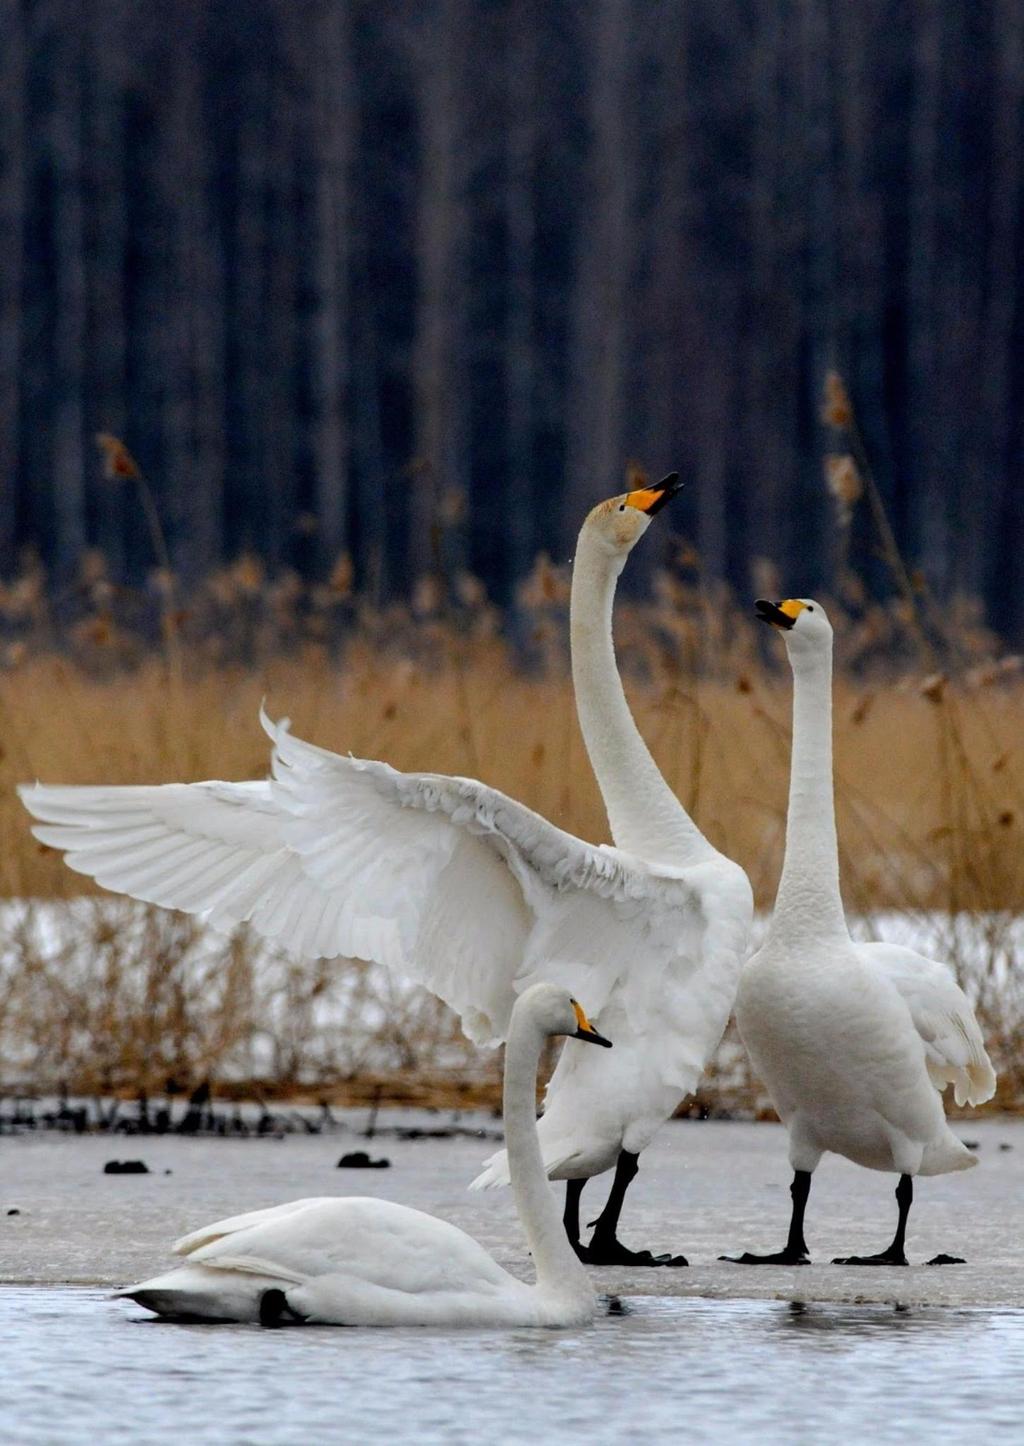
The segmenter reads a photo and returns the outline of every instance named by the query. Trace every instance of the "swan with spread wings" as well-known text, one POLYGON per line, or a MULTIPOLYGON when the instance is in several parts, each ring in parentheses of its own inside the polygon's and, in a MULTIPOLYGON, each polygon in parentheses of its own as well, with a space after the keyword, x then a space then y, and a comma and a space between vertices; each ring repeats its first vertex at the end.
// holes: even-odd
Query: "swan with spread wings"
MULTIPOLYGON (((581 724, 617 846, 594 845, 572 836, 506 795, 474 779, 397 771, 384 763, 338 755, 292 736, 287 723, 261 718, 272 744, 272 776, 265 781, 126 786, 25 786, 19 791, 41 841, 65 852, 68 865, 116 892, 195 915, 226 931, 243 923, 301 956, 372 959, 425 986, 454 1008, 471 1040, 495 1046, 506 1038, 515 997, 539 979, 561 984, 590 1001, 598 1027, 617 1040, 613 1057, 595 1068, 591 1052, 568 1040, 550 1083, 538 1132, 548 1177, 567 1180, 565 1227, 582 1258, 593 1263, 653 1264, 670 1258, 629 1250, 616 1238, 619 1213, 640 1152, 695 1085, 728 1022, 750 926, 753 900, 745 873, 707 842, 664 781, 635 726, 618 676, 611 630, 615 586, 629 552, 679 485, 674 474, 655 486, 638 488, 596 506, 581 530, 574 567, 571 618, 573 673, 581 724), (587 1247, 579 1239, 579 1193, 588 1178, 615 1167, 614 1186, 587 1247)), ((505 1184, 508 1166, 501 1151, 477 1183, 505 1184)))

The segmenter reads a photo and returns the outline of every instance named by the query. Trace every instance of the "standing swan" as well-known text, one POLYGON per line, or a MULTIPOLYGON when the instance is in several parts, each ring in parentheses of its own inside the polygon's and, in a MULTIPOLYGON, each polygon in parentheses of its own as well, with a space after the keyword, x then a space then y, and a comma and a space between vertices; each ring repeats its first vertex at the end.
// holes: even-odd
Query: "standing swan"
MULTIPOLYGON (((242 923, 303 956, 373 959, 424 985, 457 1011, 471 1040, 493 1046, 505 1039, 516 994, 538 979, 555 980, 593 1000, 598 1024, 617 1038, 615 1057, 604 1070, 593 1068, 593 1053, 568 1042, 552 1079, 538 1132, 548 1177, 567 1180, 566 1227, 578 1247, 578 1194, 587 1178, 617 1166, 612 1194, 583 1258, 592 1263, 656 1264, 650 1252, 631 1253, 615 1237, 619 1212, 640 1151, 694 1086, 728 1023, 751 919, 752 899, 745 873, 705 841, 660 775, 633 722, 616 669, 611 624, 615 586, 628 554, 679 484, 675 476, 609 500, 592 510, 580 534, 573 581, 571 616, 574 682, 584 735, 606 803, 617 848, 585 844, 498 791, 469 778, 400 773, 383 763, 340 756, 292 737, 286 724, 261 720, 274 743, 271 780, 143 787, 22 787, 21 799, 39 822, 35 837, 67 853, 67 864, 115 891, 194 914, 225 930, 242 923)), ((492 1161, 479 1183, 500 1183, 508 1178, 503 1155, 492 1161)))
POLYGON ((119 1292, 164 1317, 278 1324, 285 1320, 342 1325, 375 1326, 563 1327, 585 1324, 594 1317, 597 1300, 565 1235, 541 1159, 535 1119, 536 1079, 541 1048, 546 1038, 561 1034, 608 1047, 567 990, 541 982, 520 995, 512 1011, 505 1058, 504 1113, 516 1206, 536 1268, 536 1284, 528 1285, 506 1272, 474 1239, 447 1222, 417 1210, 380 1199, 357 1197, 300 1200, 216 1222, 179 1240, 173 1249, 190 1260, 175 1270, 119 1292))
MULTIPOLYGON (((582 1258, 592 1264, 685 1265, 687 1259, 630 1251, 617 1240, 617 1226, 625 1194, 638 1169, 638 1154, 696 1084, 725 1030, 752 919, 752 894, 744 871, 709 844, 661 775, 632 717, 617 667, 611 626, 616 585, 630 551, 646 530, 650 519, 679 488, 673 473, 659 484, 652 503, 649 489, 604 501, 591 512, 580 531, 573 565, 570 622, 572 669, 579 723, 605 806, 615 846, 656 870, 671 870, 691 883, 700 900, 704 927, 692 941, 679 940, 676 966, 668 965, 664 948, 637 960, 604 1009, 618 1041, 615 1078, 595 1069, 585 1051, 564 1050, 547 1092, 540 1135, 551 1178, 566 1178, 565 1227, 582 1258), (579 1200, 588 1179, 615 1164, 614 1184, 587 1247, 580 1244, 579 1200), (654 1000, 666 967, 678 982, 678 1007, 668 1019, 654 1000)), ((504 1150, 492 1156, 471 1188, 487 1188, 509 1182, 504 1150)))
MULTIPOLYGON (((803 1222, 812 1174, 824 1152, 832 1151, 868 1168, 897 1172, 898 1227, 889 1248, 873 1256, 840 1258, 832 1263, 852 1265, 907 1265, 904 1242, 915 1177, 971 1168, 978 1161, 947 1126, 940 1092, 952 1082, 957 1103, 979 1104, 992 1096, 996 1081, 972 1008, 945 966, 894 944, 854 944, 847 929, 840 895, 831 752, 832 629, 819 602, 792 599, 775 604, 760 599, 756 606, 760 619, 782 630, 794 678, 792 759, 785 856, 775 909, 764 945, 742 969, 736 1016, 743 1042, 789 1133, 793 1210, 785 1249, 772 1255, 744 1254, 734 1259, 743 1264, 807 1264, 803 1222)), ((954 1257, 938 1256, 931 1263, 954 1263, 954 1257)))

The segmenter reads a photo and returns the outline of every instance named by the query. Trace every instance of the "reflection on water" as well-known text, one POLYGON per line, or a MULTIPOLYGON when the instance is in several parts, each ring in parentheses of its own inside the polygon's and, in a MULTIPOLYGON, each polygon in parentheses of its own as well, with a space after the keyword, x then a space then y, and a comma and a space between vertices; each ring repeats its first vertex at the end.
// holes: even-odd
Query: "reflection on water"
POLYGON ((814 1337, 819 1346, 827 1349, 831 1344, 844 1350, 851 1339, 891 1336, 905 1338, 909 1332, 915 1340, 931 1335, 953 1335, 960 1346, 969 1344, 971 1328, 983 1330, 991 1323, 991 1312, 943 1307, 908 1306, 900 1304, 878 1305, 823 1304, 794 1300, 772 1313, 769 1328, 783 1336, 792 1335, 799 1339, 814 1337))
POLYGON ((748 1442, 944 1441, 1018 1441, 1024 1437, 1024 1312, 635 1298, 585 1332, 460 1333, 169 1325, 144 1315, 137 1307, 82 1289, 0 1288, 0 1438, 13 1446, 181 1441, 191 1446, 238 1443, 453 1443, 748 1442))

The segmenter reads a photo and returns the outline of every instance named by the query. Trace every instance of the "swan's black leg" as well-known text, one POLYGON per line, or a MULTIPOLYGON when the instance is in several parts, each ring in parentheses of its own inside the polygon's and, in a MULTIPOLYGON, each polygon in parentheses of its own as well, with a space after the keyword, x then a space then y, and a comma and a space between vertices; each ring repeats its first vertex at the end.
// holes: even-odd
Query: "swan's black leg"
POLYGON ((597 1220, 592 1223, 594 1228, 590 1243, 580 1254, 587 1263, 597 1265, 657 1266, 666 1265, 684 1266, 688 1263, 683 1256, 660 1255, 656 1257, 649 1251, 633 1252, 620 1243, 617 1237, 617 1228, 624 1198, 630 1184, 638 1172, 638 1155, 622 1150, 618 1156, 613 1184, 606 1205, 597 1220))
POLYGON ((579 1206, 580 1196, 586 1183, 585 1179, 570 1179, 566 1181, 565 1205, 563 1216, 563 1222, 569 1242, 581 1259, 586 1259, 586 1252, 580 1241, 579 1206))
POLYGON ((899 1212, 897 1227, 894 1239, 886 1250, 875 1255, 867 1256, 854 1256, 834 1259, 832 1263, 846 1265, 907 1266, 908 1262, 905 1253, 905 1238, 907 1221, 913 1197, 913 1181, 911 1176, 903 1174, 900 1178, 895 1191, 899 1212))
POLYGON ((790 1188, 792 1200, 792 1209, 787 1242, 783 1250, 774 1254, 758 1255, 748 1252, 736 1257, 720 1255, 719 1259, 735 1263, 750 1264, 799 1265, 811 1263, 804 1237, 804 1218, 811 1180, 811 1172, 796 1170, 790 1188))

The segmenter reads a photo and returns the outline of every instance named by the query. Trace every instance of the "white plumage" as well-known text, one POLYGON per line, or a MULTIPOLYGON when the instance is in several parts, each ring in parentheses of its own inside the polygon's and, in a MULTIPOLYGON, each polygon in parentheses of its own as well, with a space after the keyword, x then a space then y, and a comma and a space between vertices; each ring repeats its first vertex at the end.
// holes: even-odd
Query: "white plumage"
POLYGON ((597 1303, 583 1270, 566 1240, 551 1191, 542 1171, 536 1137, 534 1089, 541 1044, 551 1034, 568 1033, 603 1044, 566 990, 542 983, 525 992, 513 1010, 507 1055, 505 1110, 518 1210, 534 1259, 538 1282, 531 1286, 510 1275, 471 1237, 444 1220, 385 1200, 358 1197, 308 1199, 234 1216, 193 1232, 176 1242, 174 1252, 187 1258, 184 1265, 119 1293, 166 1317, 279 1323, 283 1320, 358 1326, 563 1326, 583 1324, 593 1317, 597 1303))
POLYGON ((913 1023, 924 1045, 926 1066, 933 1084, 940 1092, 952 1083, 957 1106, 982 1104, 992 1097, 996 1087, 996 1079, 974 1011, 947 964, 926 957, 911 949, 891 943, 865 943, 853 945, 859 956, 893 983, 910 1012, 913 1023))
MULTIPOLYGON (((635 1158, 687 1094, 694 1090, 727 1025, 752 918, 752 895, 744 872, 709 844, 665 782, 636 728, 622 689, 612 641, 612 609, 616 583, 628 553, 647 529, 651 493, 638 505, 617 497, 595 508, 581 530, 573 570, 571 624, 573 675, 581 728, 607 810, 614 843, 641 867, 660 873, 667 869, 689 886, 695 906, 690 914, 647 919, 648 937, 637 942, 632 965, 602 1005, 600 1021, 619 1041, 611 1069, 596 1071, 592 1059, 566 1048, 551 1081, 539 1132, 550 1176, 580 1182, 618 1163, 616 1185, 589 1246, 589 1259, 651 1264, 653 1257, 630 1253, 614 1238, 622 1196, 636 1168, 635 1158)), ((482 1187, 504 1184, 509 1177, 504 1152, 496 1153, 473 1185, 482 1187)), ((567 1223, 574 1215, 579 1196, 567 1197, 567 1223)))
POLYGON ((806 1259, 801 1222, 809 1178, 825 1151, 837 1152, 865 1167, 900 1173, 900 1222, 893 1245, 877 1256, 849 1259, 854 1264, 904 1264, 903 1236, 912 1193, 911 1177, 966 1169, 977 1161, 946 1123, 940 1091, 952 1082, 958 1103, 979 1104, 993 1095, 996 1080, 971 1005, 946 966, 894 944, 854 944, 846 926, 839 886, 831 752, 832 630, 820 603, 796 599, 779 604, 758 603, 760 615, 783 630, 794 675, 794 722, 785 861, 775 909, 765 943, 743 969, 737 1000, 737 1019, 743 1041, 789 1133, 795 1209, 787 1248, 776 1256, 740 1258, 748 1263, 806 1259))
POLYGON ((651 977, 650 952, 668 966, 677 955, 685 975, 690 941, 706 927, 699 898, 678 871, 649 869, 641 860, 575 838, 501 793, 471 779, 397 772, 384 763, 346 758, 304 742, 261 712, 261 723, 273 742, 271 779, 266 782, 114 787, 22 786, 21 799, 39 822, 32 831, 39 840, 64 852, 68 866, 116 892, 197 915, 225 931, 245 922, 264 937, 309 957, 358 957, 377 961, 428 987, 460 1014, 466 1033, 480 1045, 504 1040, 516 993, 539 977, 589 985, 596 1015, 639 957, 651 977))
POLYGON ((443 1220, 386 1200, 352 1197, 304 1199, 219 1221, 174 1243, 175 1254, 187 1257, 187 1263, 119 1293, 157 1313, 172 1317, 258 1322, 265 1291, 282 1290, 290 1310, 310 1322, 352 1325, 487 1325, 538 1323, 530 1287, 509 1276, 472 1238, 443 1220))
MULTIPOLYGON (((663 781, 632 720, 616 669, 610 624, 615 585, 627 555, 674 484, 643 490, 596 507, 580 534, 573 581, 572 630, 574 682, 584 734, 619 848, 589 844, 559 829, 522 804, 473 779, 397 772, 383 763, 340 756, 301 740, 260 714, 272 742, 272 777, 264 782, 215 782, 147 787, 23 787, 19 794, 37 822, 35 837, 65 853, 68 864, 111 890, 196 915, 224 931, 246 922, 261 935, 307 957, 354 957, 377 961, 426 986, 456 1011, 470 1039, 489 1046, 504 1040, 516 995, 537 979, 555 981, 588 998, 599 1024, 618 1039, 614 1060, 597 1063, 572 1042, 566 1045, 548 1090, 540 1132, 544 1161, 551 1177, 583 1179, 607 1169, 626 1151, 638 1154, 698 1080, 728 1021, 752 914, 751 890, 743 872, 704 839, 663 781)), ((501 1151, 477 1183, 507 1183, 507 1164, 501 1151)))

